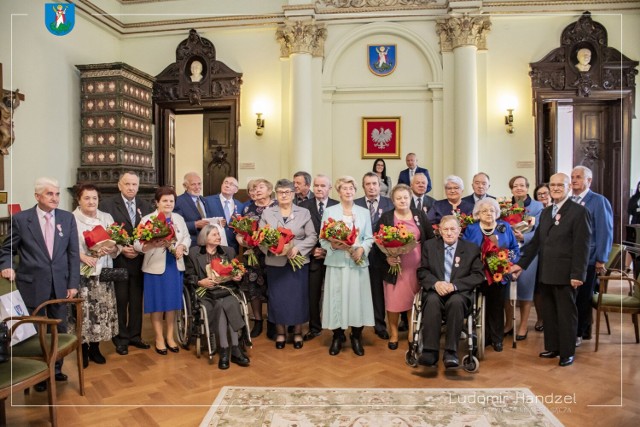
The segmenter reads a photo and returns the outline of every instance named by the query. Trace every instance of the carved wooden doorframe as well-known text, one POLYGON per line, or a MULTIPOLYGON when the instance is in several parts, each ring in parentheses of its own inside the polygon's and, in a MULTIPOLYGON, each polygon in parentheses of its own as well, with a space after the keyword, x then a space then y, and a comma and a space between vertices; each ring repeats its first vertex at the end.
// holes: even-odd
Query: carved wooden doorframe
MULTIPOLYGON (((215 47, 211 41, 200 36, 195 29, 191 29, 187 38, 176 47, 176 62, 169 65, 157 76, 153 89, 156 161, 158 185, 176 185, 175 169, 175 157, 171 154, 172 138, 171 117, 176 114, 203 114, 209 111, 228 110, 231 114, 230 141, 237 146, 238 140, 238 128, 240 124, 240 89, 242 82, 242 73, 238 73, 216 59, 215 47)), ((227 162, 235 166, 237 172, 237 148, 232 158, 227 158, 226 153, 219 153, 216 161, 227 162)))

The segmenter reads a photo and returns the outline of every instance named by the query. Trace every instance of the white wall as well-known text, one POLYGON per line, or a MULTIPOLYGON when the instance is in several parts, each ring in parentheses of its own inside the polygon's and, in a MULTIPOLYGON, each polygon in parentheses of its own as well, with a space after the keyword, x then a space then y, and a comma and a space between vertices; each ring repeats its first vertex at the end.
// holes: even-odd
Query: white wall
POLYGON ((184 175, 189 172, 196 172, 203 178, 203 114, 189 114, 187 115, 176 115, 176 128, 175 132, 176 146, 176 193, 181 194, 183 189, 182 184, 184 175))
MULTIPOLYGON (((0 55, 4 71, 3 88, 19 88, 27 99, 15 110, 14 119, 16 139, 5 162, 5 190, 9 192, 9 202, 22 204, 23 209, 34 205, 33 186, 36 177, 49 176, 58 179, 61 185, 61 208, 71 208, 72 196, 64 189, 76 184, 76 171, 80 164, 80 88, 79 71, 75 68, 75 64, 83 64, 116 62, 120 60, 119 43, 117 39, 77 13, 76 23, 72 32, 65 36, 55 36, 44 27, 44 1, 12 1, 0 3, 0 40, 4 40, 0 55)), ((6 208, 0 205, 0 215, 5 215, 6 208)))

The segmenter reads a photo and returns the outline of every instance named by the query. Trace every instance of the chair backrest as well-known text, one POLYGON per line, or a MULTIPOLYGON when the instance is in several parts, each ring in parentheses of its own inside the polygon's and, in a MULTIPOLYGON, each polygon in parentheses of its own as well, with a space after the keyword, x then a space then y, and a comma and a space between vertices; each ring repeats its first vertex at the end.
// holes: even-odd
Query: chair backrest
POLYGON ((621 265, 621 244, 613 243, 609 254, 609 258, 605 266, 608 272, 612 269, 619 269, 621 265))

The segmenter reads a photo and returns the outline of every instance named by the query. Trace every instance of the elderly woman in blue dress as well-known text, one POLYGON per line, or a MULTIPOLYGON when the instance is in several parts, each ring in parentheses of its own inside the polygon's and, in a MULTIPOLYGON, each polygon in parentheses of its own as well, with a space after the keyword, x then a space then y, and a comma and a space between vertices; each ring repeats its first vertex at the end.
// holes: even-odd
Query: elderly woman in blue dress
POLYGON ((179 348, 175 341, 174 328, 176 311, 182 308, 183 273, 185 269, 184 256, 188 254, 191 241, 190 235, 184 219, 178 214, 173 212, 176 198, 175 189, 166 186, 157 188, 155 195, 155 199, 157 207, 156 211, 142 218, 140 224, 144 224, 153 217, 163 213, 166 219, 166 223, 172 225, 175 231, 175 241, 169 241, 165 239, 154 239, 150 241, 135 240, 134 247, 137 251, 144 253, 142 269, 144 276, 144 312, 151 314, 151 320, 155 334, 155 348, 157 353, 161 355, 167 355, 167 350, 175 353, 179 352, 179 348), (166 338, 163 331, 163 317, 166 324, 166 338))
MULTIPOLYGON (((522 252, 533 237, 543 207, 542 203, 532 199, 528 194, 529 186, 529 182, 527 178, 523 176, 515 176, 509 180, 509 186, 512 192, 512 203, 526 209, 525 213, 532 218, 530 228, 522 232, 517 229, 513 230, 522 252)), ((524 270, 518 278, 517 295, 517 299, 520 304, 520 322, 518 329, 515 333, 518 341, 526 339, 528 334, 528 330, 527 325, 534 295, 537 272, 538 259, 536 257, 526 270, 524 270)), ((505 334, 514 334, 512 321, 514 309, 510 302, 506 300, 505 305, 506 322, 505 325, 505 334)))
POLYGON ((464 188, 464 183, 460 177, 454 175, 450 175, 445 178, 444 186, 446 199, 436 201, 427 213, 428 218, 432 224, 439 224, 442 217, 447 215, 451 215, 458 211, 467 215, 471 215, 474 208, 474 204, 462 199, 464 188))
MULTIPOLYGON (((477 201, 473 209, 473 216, 476 222, 468 226, 464 232, 463 239, 474 243, 482 248, 485 239, 492 241, 498 248, 505 248, 509 250, 509 259, 514 263, 518 261, 520 255, 518 243, 512 229, 508 223, 499 219, 500 209, 498 202, 490 197, 477 201)), ((501 352, 503 348, 504 328, 504 305, 505 287, 498 283, 489 284, 485 282, 483 286, 483 293, 485 297, 486 317, 485 321, 486 329, 486 340, 485 345, 491 345, 496 352, 501 352)))
POLYGON ((333 338, 329 351, 329 355, 337 355, 341 351, 346 329, 351 327, 351 345, 355 355, 364 356, 361 338, 363 327, 375 325, 368 267, 368 256, 373 243, 371 219, 368 210, 354 204, 354 196, 357 190, 356 180, 348 175, 337 179, 335 186, 340 197, 340 203, 325 209, 322 220, 323 224, 330 218, 344 221, 348 227, 355 226, 358 231, 356 239, 352 247, 322 239, 320 241, 322 248, 327 251, 325 261, 326 271, 322 312, 322 327, 333 330, 333 338))
POLYGON ((268 283, 268 319, 276 325, 276 340, 275 345, 277 349, 284 349, 286 340, 286 325, 293 326, 294 339, 293 346, 297 350, 303 347, 302 324, 308 322, 309 318, 308 290, 309 268, 309 254, 314 247, 317 240, 317 235, 314 228, 309 210, 293 204, 295 189, 293 183, 285 178, 276 182, 275 190, 278 204, 263 210, 260 222, 261 227, 268 225, 274 229, 281 227, 289 229, 295 236, 292 247, 283 256, 278 256, 266 250, 265 264, 268 283), (294 270, 288 260, 300 255, 305 257, 304 265, 298 269, 294 270))

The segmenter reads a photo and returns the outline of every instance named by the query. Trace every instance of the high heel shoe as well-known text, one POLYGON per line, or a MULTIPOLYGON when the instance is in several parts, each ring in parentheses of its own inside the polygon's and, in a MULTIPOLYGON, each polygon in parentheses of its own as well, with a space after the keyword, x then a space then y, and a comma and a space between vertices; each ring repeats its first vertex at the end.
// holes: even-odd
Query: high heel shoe
POLYGON ((504 332, 504 336, 512 336, 514 334, 514 330, 513 327, 509 330, 504 332))
POLYGON ((166 347, 165 349, 159 349, 156 345, 155 350, 158 354, 165 356, 166 354, 167 356, 167 351, 166 347))
POLYGON ((286 341, 286 336, 283 334, 278 334, 276 338, 276 340, 275 345, 276 349, 284 349, 286 341), (281 337, 284 339, 281 341, 277 340, 281 337))
POLYGON ((542 322, 537 322, 534 328, 537 332, 541 332, 544 331, 544 326, 542 322))
POLYGON ((294 337, 294 341, 293 345, 294 349, 301 349, 303 346, 303 342, 302 335, 300 334, 295 334, 294 337))
POLYGON ((528 328, 526 332, 524 335, 517 335, 516 333, 516 341, 522 341, 526 339, 528 335, 528 328))
POLYGON ((179 352, 179 348, 178 346, 172 347, 169 345, 167 341, 165 341, 165 344, 168 350, 174 353, 178 353, 179 352))
POLYGON ((391 342, 393 341, 388 341, 388 348, 391 350, 397 350, 399 345, 398 342, 399 341, 391 342))

